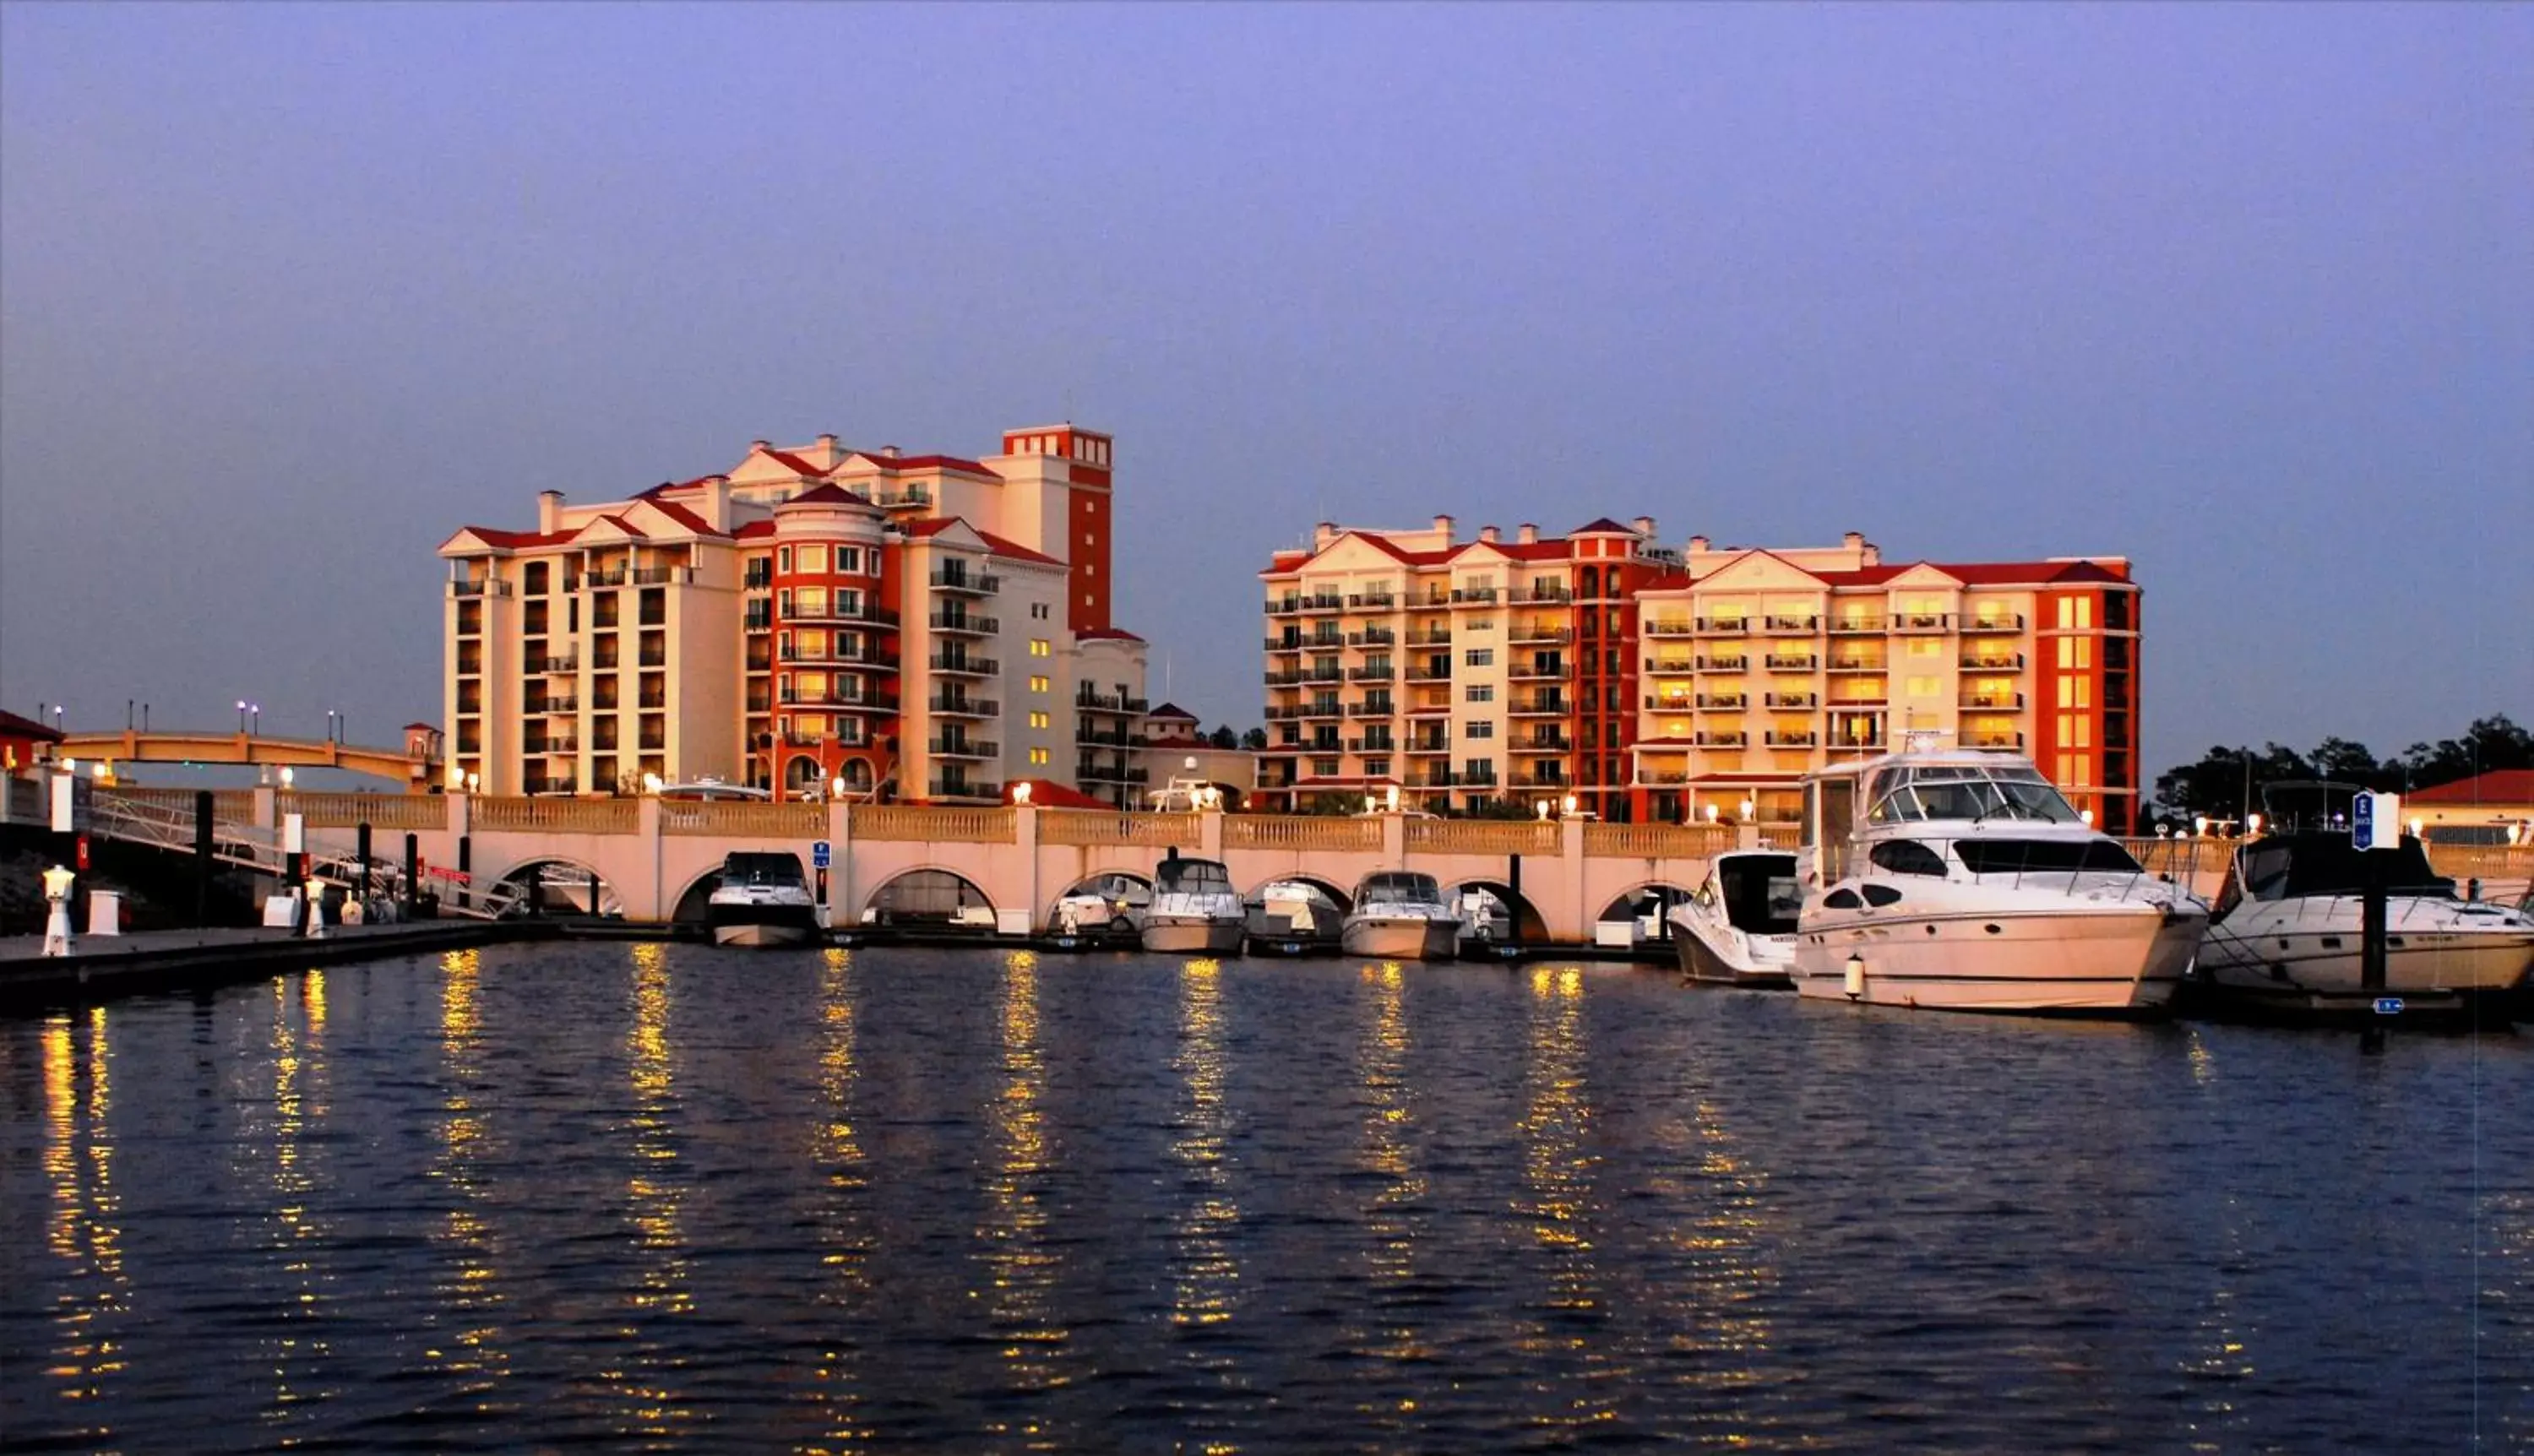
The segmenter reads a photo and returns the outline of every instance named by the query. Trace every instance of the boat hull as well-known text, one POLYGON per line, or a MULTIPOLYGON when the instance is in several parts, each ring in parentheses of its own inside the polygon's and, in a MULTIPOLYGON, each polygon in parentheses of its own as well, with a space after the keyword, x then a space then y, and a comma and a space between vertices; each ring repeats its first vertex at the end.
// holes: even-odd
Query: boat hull
POLYGON ((784 923, 751 922, 735 922, 713 925, 712 931, 716 944, 755 947, 773 947, 805 944, 812 939, 814 927, 784 923))
POLYGON ((1787 958, 1763 963, 1746 953, 1733 953, 1729 948, 1710 944, 1699 928, 1675 923, 1672 928, 1672 938, 1682 974, 1693 981, 1753 989, 1790 990, 1794 985, 1790 943, 1787 958))
POLYGON ((1245 921, 1215 919, 1166 920, 1154 918, 1148 920, 1141 933, 1141 946, 1148 952, 1169 953, 1234 954, 1241 950, 1246 931, 1245 921))
POLYGON ((1345 954, 1386 960, 1451 960, 1458 956, 1460 925, 1455 919, 1350 919, 1343 928, 1341 941, 1345 954))
POLYGON ((2160 1014, 2169 1006, 2195 956, 2207 921, 2203 915, 2140 908, 2094 912, 2062 910, 1884 917, 1806 931, 1798 937, 1795 987, 1804 998, 1907 1007, 2007 1013, 2134 1016, 2160 1014), (1847 962, 1852 955, 1864 961, 1863 987, 1850 995, 1847 962))
POLYGON ((809 904, 716 903, 707 907, 707 920, 716 944, 754 946, 795 945, 807 942, 819 934, 814 907, 809 904))

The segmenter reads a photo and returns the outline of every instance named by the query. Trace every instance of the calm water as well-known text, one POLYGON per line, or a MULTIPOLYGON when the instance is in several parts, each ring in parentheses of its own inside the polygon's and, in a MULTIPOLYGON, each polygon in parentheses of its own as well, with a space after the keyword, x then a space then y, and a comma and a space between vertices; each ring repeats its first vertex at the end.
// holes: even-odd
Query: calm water
POLYGON ((1491 1450, 1665 1439, 1813 1450, 2523 1450, 2534 1438, 2534 1039, 2403 1039, 2365 1059, 2351 1038, 2199 1026, 2102 1027, 1879 1012, 1699 990, 1627 968, 1430 968, 956 952, 753 952, 581 943, 375 963, 190 1000, 142 1001, 0 1029, 0 1445, 15 1449, 711 1449, 1491 1450))

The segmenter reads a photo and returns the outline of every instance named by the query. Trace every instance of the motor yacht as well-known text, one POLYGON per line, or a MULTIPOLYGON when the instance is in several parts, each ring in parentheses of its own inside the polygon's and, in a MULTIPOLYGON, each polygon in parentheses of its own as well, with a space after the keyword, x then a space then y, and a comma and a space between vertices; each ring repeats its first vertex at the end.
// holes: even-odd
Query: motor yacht
POLYGON ((2153 1014, 2170 1004, 2207 926, 2207 907, 2184 887, 2147 873, 2119 842, 2095 830, 2025 758, 1988 751, 1915 749, 1815 771, 1806 777, 1802 899, 1795 951, 1795 982, 1802 997, 1939 1009, 2111 1015, 2153 1014))
POLYGON ((1797 855, 1783 850, 1734 850, 1718 854, 1697 889, 1666 913, 1682 973, 1692 980, 1751 988, 1791 989, 1801 897, 1797 855))
POLYGON ((1221 862, 1196 858, 1175 857, 1162 860, 1157 868, 1152 894, 1141 933, 1142 948, 1153 952, 1238 953, 1246 932, 1246 908, 1221 862))
POLYGON ((717 885, 707 902, 707 919, 717 943, 755 946, 798 944, 809 940, 821 930, 816 906, 805 880, 798 857, 792 853, 740 851, 727 854, 717 885))
POLYGON ((2473 1011, 2486 1001, 2499 1008, 2534 975, 2534 915, 2498 903, 2457 898, 2452 880, 2437 877, 2419 840, 2404 835, 2394 849, 2359 850, 2345 827, 2292 827, 2246 842, 2237 850, 2199 962, 2199 985, 2214 1001, 2229 1007, 2284 1014, 2368 1010, 2379 997, 2402 998, 2410 1011, 2473 1011), (2371 877, 2385 889, 2385 978, 2382 990, 2363 986, 2363 903, 2371 877))
POLYGON ((1357 887, 1354 905, 1342 922, 1341 942, 1345 954, 1391 960, 1424 959, 1449 960, 1457 956, 1463 922, 1458 909, 1447 902, 1433 876, 1416 872, 1384 871, 1367 876, 1357 887))

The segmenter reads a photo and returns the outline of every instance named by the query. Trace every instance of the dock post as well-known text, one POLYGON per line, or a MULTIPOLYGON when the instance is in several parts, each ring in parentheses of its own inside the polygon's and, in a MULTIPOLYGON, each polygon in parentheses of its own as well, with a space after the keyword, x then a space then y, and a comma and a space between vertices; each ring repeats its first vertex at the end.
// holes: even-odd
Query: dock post
POLYGON ((460 834, 456 840, 457 903, 461 909, 471 907, 471 834, 460 834))
POLYGON ((419 853, 418 834, 408 831, 404 837, 401 884, 403 919, 412 920, 419 910, 419 853))
POLYGON ((211 790, 200 790, 195 795, 195 831, 194 840, 196 919, 197 927, 209 927, 211 887, 216 865, 215 854, 214 797, 211 790))
POLYGON ((1521 917, 1522 895, 1522 856, 1518 853, 1509 856, 1508 886, 1515 902, 1507 907, 1512 924, 1511 943, 1518 947, 1522 944, 1524 932, 1521 917))
POLYGON ((2374 1002, 2362 1036, 2362 1054, 2374 1055, 2383 1051, 2385 1015, 2381 1011, 2387 985, 2388 906, 2381 854, 2365 853, 2361 855, 2365 876, 2362 897, 2361 988, 2374 1002))
POLYGON ((371 895, 372 885, 371 860, 373 848, 373 828, 366 819, 356 823, 356 856, 359 862, 357 895, 365 903, 371 895))

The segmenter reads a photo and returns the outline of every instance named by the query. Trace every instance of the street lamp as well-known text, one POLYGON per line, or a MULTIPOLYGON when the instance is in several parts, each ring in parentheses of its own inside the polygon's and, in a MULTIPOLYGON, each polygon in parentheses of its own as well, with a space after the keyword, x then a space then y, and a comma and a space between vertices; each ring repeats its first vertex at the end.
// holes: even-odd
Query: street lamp
POLYGON ((465 774, 465 783, 467 791, 471 795, 477 792, 480 785, 480 774, 470 771, 465 774))
POLYGON ((328 722, 327 737, 329 742, 336 742, 336 722, 339 716, 336 710, 329 709, 327 713, 328 722))
POLYGON ((295 778, 295 770, 289 766, 283 766, 280 770, 281 787, 288 789, 293 786, 295 778))
POLYGON ((245 699, 238 699, 235 705, 239 715, 238 731, 242 735, 247 732, 247 713, 249 705, 245 699))
MULTIPOLYGON (((1032 787, 1027 780, 1016 780, 1012 786, 1012 800, 1015 806, 1026 807, 1030 802, 1032 787)), ((843 782, 840 777, 837 782, 840 789, 843 782)))

